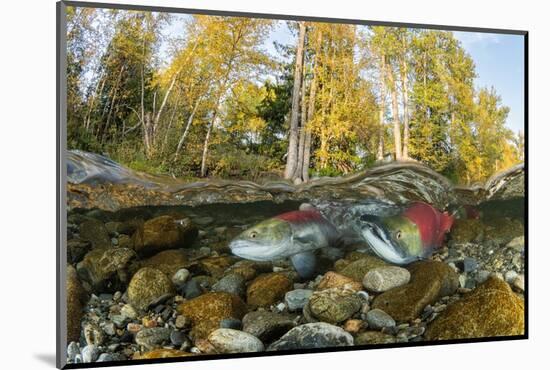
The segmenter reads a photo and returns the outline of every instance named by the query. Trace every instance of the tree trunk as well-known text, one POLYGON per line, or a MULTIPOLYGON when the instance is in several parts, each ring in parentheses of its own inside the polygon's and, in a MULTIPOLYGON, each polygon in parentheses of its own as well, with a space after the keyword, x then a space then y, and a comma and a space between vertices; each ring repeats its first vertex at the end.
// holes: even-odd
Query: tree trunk
POLYGON ((182 147, 186 137, 188 134, 189 130, 194 118, 196 112, 201 101, 202 97, 199 97, 196 102, 190 115, 187 121, 187 123, 183 133, 178 143, 174 157, 174 162, 178 160, 179 153, 182 147))
POLYGON ((382 53, 380 56, 380 62, 379 66, 380 70, 379 74, 380 74, 379 88, 380 92, 379 122, 379 138, 377 154, 377 159, 380 161, 384 159, 384 127, 385 105, 386 94, 385 87, 385 60, 384 62, 385 57, 382 53))
POLYGON ((397 88, 394 77, 394 73, 391 65, 386 64, 387 79, 389 86, 389 90, 391 91, 392 107, 393 132, 394 136, 395 156, 395 160, 402 160, 401 130, 399 118, 397 88))
POLYGON ((161 115, 166 105, 169 96, 175 84, 178 74, 179 76, 180 70, 179 70, 177 71, 176 71, 173 77, 169 87, 164 97, 160 107, 154 119, 153 124, 153 144, 154 144, 156 140, 155 139, 161 115))
POLYGON ((307 116, 307 111, 306 88, 306 83, 305 78, 302 82, 301 97, 300 132, 298 148, 298 154, 297 165, 292 177, 293 181, 297 179, 302 180, 303 165, 304 157, 304 152, 306 132, 307 116))
POLYGON ((402 154, 404 159, 409 159, 409 140, 410 136, 409 119, 409 110, 408 87, 408 71, 406 58, 407 57, 403 56, 402 65, 402 84, 403 106, 403 152, 402 154))
POLYGON ((300 109, 300 95, 303 67, 303 56, 306 28, 304 22, 299 22, 299 35, 296 48, 296 59, 294 75, 294 82, 292 96, 292 103, 289 136, 289 140, 287 156, 287 161, 284 175, 285 179, 290 179, 294 173, 297 163, 298 147, 297 149, 298 139, 299 109, 300 109))
POLYGON ((110 107, 109 106, 109 111, 105 125, 103 125, 103 128, 100 141, 103 145, 103 143, 105 139, 106 133, 109 127, 114 105, 115 103, 118 89, 122 76, 125 66, 124 68, 124 64, 121 68, 114 88, 110 107))
POLYGON ((94 105, 96 96, 100 95, 102 93, 105 83, 104 74, 104 70, 102 70, 99 80, 96 86, 92 95, 85 120, 85 128, 86 132, 89 132, 90 128, 90 124, 91 114, 93 110, 94 105))
POLYGON ((203 150, 201 162, 201 170, 200 174, 201 178, 206 176, 207 167, 206 163, 207 159, 208 148, 210 137, 214 123, 217 117, 217 111, 216 113, 209 125, 203 146, 203 150))

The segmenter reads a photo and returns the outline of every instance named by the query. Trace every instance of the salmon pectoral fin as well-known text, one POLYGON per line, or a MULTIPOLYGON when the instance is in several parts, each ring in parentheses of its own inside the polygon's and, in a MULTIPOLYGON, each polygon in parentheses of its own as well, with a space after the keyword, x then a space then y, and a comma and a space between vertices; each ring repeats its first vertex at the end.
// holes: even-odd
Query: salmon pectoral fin
POLYGON ((317 266, 317 258, 313 252, 303 252, 294 255, 290 257, 291 261, 299 276, 304 279, 308 279, 314 276, 317 266))

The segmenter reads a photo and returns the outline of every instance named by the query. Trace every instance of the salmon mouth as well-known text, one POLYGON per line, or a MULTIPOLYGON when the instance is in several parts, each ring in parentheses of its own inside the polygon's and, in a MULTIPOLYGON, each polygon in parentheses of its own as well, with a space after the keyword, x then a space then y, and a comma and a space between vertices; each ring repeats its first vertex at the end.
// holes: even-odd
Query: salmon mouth
POLYGON ((232 253, 237 256, 246 259, 256 261, 271 261, 279 255, 279 249, 277 245, 270 245, 255 243, 249 241, 241 240, 235 240, 230 243, 229 247, 232 253))

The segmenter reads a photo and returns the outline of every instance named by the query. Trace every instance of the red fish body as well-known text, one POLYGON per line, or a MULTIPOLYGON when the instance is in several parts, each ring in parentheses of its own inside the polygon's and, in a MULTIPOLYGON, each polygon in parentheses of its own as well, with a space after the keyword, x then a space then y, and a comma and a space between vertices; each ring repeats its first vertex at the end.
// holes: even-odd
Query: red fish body
POLYGON ((449 232, 454 222, 454 218, 445 212, 442 213, 427 203, 421 202, 414 202, 404 211, 403 216, 407 218, 417 225, 420 233, 420 237, 425 248, 437 248, 441 246, 445 237, 445 234, 449 232))

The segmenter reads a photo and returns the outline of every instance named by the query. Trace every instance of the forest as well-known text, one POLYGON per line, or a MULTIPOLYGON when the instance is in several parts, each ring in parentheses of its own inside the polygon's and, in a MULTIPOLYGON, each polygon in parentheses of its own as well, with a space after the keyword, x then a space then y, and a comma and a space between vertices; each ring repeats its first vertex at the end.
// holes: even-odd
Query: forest
POLYGON ((460 185, 482 182, 496 172, 523 161, 524 137, 505 126, 509 110, 493 87, 475 88, 476 65, 452 32, 425 29, 198 15, 185 16, 163 13, 67 7, 67 114, 68 148, 101 153, 135 170, 187 179, 213 178, 258 180, 284 178, 299 184, 314 177, 346 175, 389 161, 420 161, 460 185), (282 28, 287 28, 292 37, 278 39, 274 36, 282 28), (184 29, 183 33, 170 32, 175 28, 184 29))

